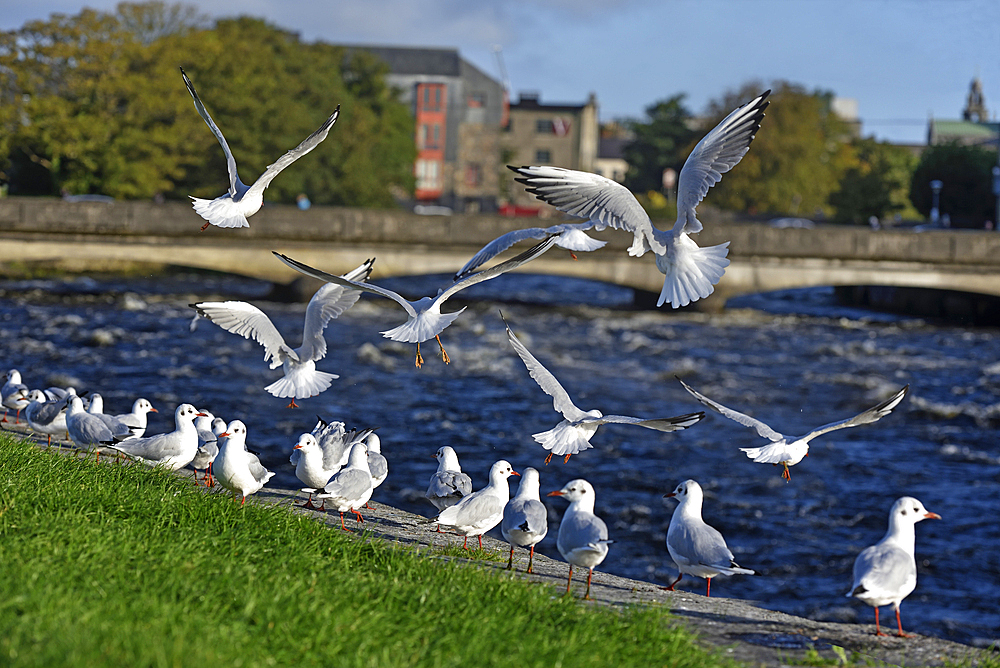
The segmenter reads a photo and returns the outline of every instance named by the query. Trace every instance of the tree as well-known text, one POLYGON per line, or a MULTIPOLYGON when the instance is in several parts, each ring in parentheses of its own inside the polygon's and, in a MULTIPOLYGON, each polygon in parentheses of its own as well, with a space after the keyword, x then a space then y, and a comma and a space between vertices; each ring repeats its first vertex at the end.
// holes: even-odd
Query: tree
POLYGON ((655 103, 646 108, 646 120, 629 122, 630 129, 635 134, 635 140, 623 148, 624 157, 630 166, 625 184, 634 192, 660 191, 662 187, 662 174, 665 169, 671 168, 679 172, 687 155, 685 151, 695 134, 689 127, 691 115, 683 103, 685 95, 679 94, 655 103))
POLYGON ((939 197, 939 210, 942 215, 947 214, 953 222, 963 226, 982 227, 986 220, 992 220, 994 216, 995 198, 992 193, 992 169, 998 160, 996 154, 980 147, 949 143, 929 146, 925 149, 913 174, 910 184, 910 198, 918 211, 925 216, 929 215, 932 205, 931 180, 940 180, 943 184, 939 197))
POLYGON ((303 44, 296 35, 249 17, 221 20, 212 26, 191 7, 153 2, 120 4, 114 14, 85 10, 75 16, 56 15, 0 35, 0 160, 5 160, 12 194, 100 193, 120 198, 147 198, 159 193, 178 199, 190 195, 213 198, 229 189, 228 171, 221 147, 194 108, 177 68, 183 65, 234 152, 244 182, 252 183, 273 161, 313 132, 340 103, 341 116, 322 146, 281 173, 264 194, 269 201, 293 202, 299 192, 307 192, 315 203, 370 206, 391 206, 393 189, 413 190, 413 121, 407 108, 396 100, 385 81, 386 67, 365 56, 346 56, 343 48, 321 43, 303 44))
POLYGON ((831 193, 829 201, 836 210, 833 222, 864 224, 873 216, 881 218, 912 208, 909 198, 910 182, 917 164, 917 157, 905 148, 867 138, 852 141, 856 163, 844 174, 837 190, 831 193))
MULTIPOLYGON (((848 127, 830 109, 831 93, 817 91, 809 94, 800 86, 782 81, 772 83, 771 103, 748 153, 708 194, 705 200, 715 207, 743 212, 822 216, 829 212, 828 199, 851 163, 853 152, 847 139, 848 127)), ((753 81, 709 104, 703 125, 697 135, 698 140, 733 110, 763 92, 765 85, 753 81)))

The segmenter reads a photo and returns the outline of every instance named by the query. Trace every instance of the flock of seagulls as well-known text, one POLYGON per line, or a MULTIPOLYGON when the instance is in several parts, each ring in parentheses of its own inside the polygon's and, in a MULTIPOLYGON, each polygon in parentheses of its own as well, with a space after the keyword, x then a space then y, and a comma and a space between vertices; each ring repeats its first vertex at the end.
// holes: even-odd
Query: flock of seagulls
MULTIPOLYGON (((620 184, 594 174, 547 166, 511 167, 528 191, 561 211, 586 221, 510 232, 489 243, 456 272, 454 282, 415 302, 368 282, 376 260, 370 259, 343 276, 321 271, 275 251, 274 256, 297 271, 325 282, 306 307, 302 345, 292 349, 262 310, 243 301, 192 303, 198 315, 227 331, 258 342, 271 369, 283 368, 283 377, 265 388, 272 396, 290 399, 289 408, 328 389, 337 376, 315 368, 328 354, 324 328, 367 292, 393 300, 406 312, 406 322, 381 333, 394 341, 416 344, 415 366, 423 365, 420 343, 435 339, 444 363, 451 362, 439 336, 465 309, 442 313, 444 302, 459 291, 532 262, 555 245, 576 253, 596 250, 605 244, 586 235, 587 230, 618 229, 634 235, 628 254, 638 257, 651 250, 665 281, 657 302, 677 308, 710 295, 728 265, 728 243, 701 248, 689 236, 703 230, 695 209, 713 186, 746 155, 769 105, 768 90, 733 111, 695 146, 679 175, 677 222, 668 232, 656 228, 632 194, 620 184), (495 256, 526 238, 542 240, 515 257, 480 271, 495 256)), ((31 430, 50 437, 64 433, 83 449, 104 446, 140 463, 177 470, 188 465, 202 473, 205 485, 219 484, 241 502, 264 487, 273 475, 247 447, 247 426, 239 420, 227 422, 188 403, 176 406, 174 432, 145 435, 147 413, 157 410, 144 398, 135 399, 131 413, 105 416, 100 395, 78 396, 72 388, 27 389, 18 371, 11 369, 0 391, 1 404, 19 421, 22 411, 31 430)), ((514 548, 529 550, 527 573, 532 572, 534 548, 548 534, 548 513, 540 498, 540 472, 529 466, 521 475, 503 458, 492 465, 487 485, 475 491, 452 446, 443 446, 434 454, 439 466, 430 479, 425 497, 439 512, 425 521, 463 536, 463 545, 498 526, 511 551, 507 569, 513 568, 514 548), (511 498, 509 477, 522 477, 516 494, 511 498)), ((390 471, 374 429, 348 429, 343 422, 320 420, 311 432, 302 434, 291 449, 290 462, 307 498, 302 508, 339 512, 343 530, 345 512, 364 522, 361 512, 390 471)), ((923 519, 940 517, 906 496, 893 505, 885 538, 857 556, 850 595, 874 607, 879 635, 878 606, 893 605, 899 622, 899 602, 915 589, 914 525, 923 519)), ((568 458, 593 447, 591 441, 602 424, 624 424, 668 433, 688 429, 704 419, 703 411, 663 419, 610 415, 577 407, 559 381, 532 354, 504 321, 509 343, 562 419, 554 428, 532 436, 547 452, 546 466, 554 455, 568 458)), ((737 564, 722 534, 702 520, 703 491, 695 480, 686 480, 664 497, 679 501, 670 522, 665 545, 680 574, 666 589, 672 590, 685 574, 706 579, 709 596, 712 577, 758 574, 737 564)), ((182 68, 181 73, 195 107, 223 148, 228 166, 230 189, 215 200, 192 199, 195 210, 210 224, 222 227, 248 227, 247 218, 260 209, 264 190, 282 170, 320 145, 339 116, 339 106, 313 134, 273 163, 250 187, 241 182, 230 148, 182 68)), ((612 544, 606 523, 595 514, 595 490, 587 480, 575 479, 547 495, 570 502, 559 524, 556 548, 569 565, 566 592, 570 592, 574 567, 588 570, 585 598, 589 598, 593 570, 605 560, 612 544)), ((759 420, 716 403, 681 381, 682 386, 703 405, 755 431, 771 444, 741 449, 754 461, 782 466, 782 477, 790 482, 789 468, 805 458, 810 440, 833 430, 870 424, 889 414, 906 396, 908 385, 860 415, 822 426, 799 438, 782 435, 759 420)))

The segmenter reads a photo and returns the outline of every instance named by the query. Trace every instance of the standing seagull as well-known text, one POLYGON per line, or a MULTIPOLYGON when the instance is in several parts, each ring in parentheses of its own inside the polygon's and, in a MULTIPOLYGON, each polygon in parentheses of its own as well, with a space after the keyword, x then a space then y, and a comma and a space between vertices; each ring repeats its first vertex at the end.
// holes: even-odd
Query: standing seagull
POLYGON ((657 306, 669 301, 674 309, 710 295, 729 264, 727 257, 729 242, 706 248, 699 247, 688 235, 702 231, 703 226, 696 216, 696 207, 716 183, 743 158, 761 124, 770 91, 766 91, 732 112, 700 141, 689 156, 680 172, 677 195, 678 218, 671 231, 658 230, 629 190, 617 182, 595 174, 548 166, 508 167, 523 177, 515 179, 526 186, 528 192, 566 213, 591 219, 599 231, 607 226, 632 232, 635 236, 628 255, 639 257, 651 249, 655 254, 657 267, 665 277, 657 306))
POLYGON ((450 360, 439 337, 440 332, 450 325, 466 308, 447 314, 441 313, 441 307, 446 300, 459 291, 512 270, 540 256, 555 243, 556 237, 550 237, 518 256, 490 268, 466 277, 439 291, 435 297, 425 297, 413 302, 406 300, 396 292, 370 284, 354 282, 310 267, 276 252, 273 253, 286 264, 302 273, 316 278, 379 295, 394 300, 406 311, 408 318, 405 323, 393 329, 382 332, 383 336, 395 341, 417 344, 415 365, 419 368, 424 363, 420 351, 420 343, 434 337, 439 344, 443 361, 447 364, 450 360))
POLYGON ((173 470, 179 470, 192 462, 198 452, 198 432, 194 425, 195 418, 201 414, 192 404, 181 404, 175 410, 175 431, 142 438, 131 438, 109 446, 133 459, 152 466, 161 466, 173 470))
POLYGON ((5 376, 5 382, 0 390, 0 395, 4 411, 4 416, 0 422, 7 422, 7 414, 8 410, 15 410, 16 414, 15 423, 19 423, 19 418, 21 410, 25 409, 30 402, 28 399, 28 387, 22 383, 20 372, 16 369, 10 369, 5 376))
POLYGON ((143 398, 139 398, 134 401, 131 412, 115 416, 119 420, 131 428, 133 433, 137 437, 143 437, 147 426, 149 412, 158 412, 149 401, 143 398))
POLYGON ((240 180, 235 159, 223 135, 207 111, 190 80, 181 68, 182 77, 197 110, 221 145, 226 157, 230 183, 229 191, 213 200, 208 200, 191 197, 195 211, 208 222, 201 228, 203 232, 210 224, 225 228, 238 227, 249 227, 247 219, 261 208, 263 200, 263 192, 274 178, 283 170, 315 148, 327 137, 330 129, 338 118, 340 105, 320 127, 295 148, 287 152, 267 168, 249 188, 240 180))
POLYGON ((260 490, 274 474, 262 466, 258 457, 246 449, 247 428, 241 420, 233 420, 227 426, 225 432, 219 434, 219 451, 213 463, 214 476, 223 487, 241 495, 241 505, 245 504, 246 497, 260 490))
POLYGON ((347 466, 333 476, 317 496, 325 504, 329 498, 334 507, 340 514, 343 529, 347 531, 343 518, 345 512, 353 512, 358 523, 364 521, 359 512, 360 508, 365 505, 370 498, 373 490, 371 473, 368 468, 367 447, 363 441, 357 441, 351 447, 347 466))
POLYGON ((539 475, 537 470, 528 466, 524 471, 516 495, 504 506, 501 531, 504 538, 511 546, 507 569, 512 570, 514 546, 529 547, 529 563, 526 572, 532 573, 534 546, 544 538, 547 533, 547 510, 540 500, 539 493, 539 475))
POLYGON ((594 514, 595 490, 587 480, 577 479, 566 484, 561 490, 550 492, 547 496, 561 496, 571 503, 561 520, 557 541, 557 548, 563 557, 569 564, 569 570, 566 593, 570 593, 574 565, 588 569, 587 587, 584 599, 589 599, 593 568, 603 562, 607 555, 610 543, 606 523, 594 514))
MULTIPOLYGON (((293 349, 286 343, 269 318, 257 307, 243 301, 203 302, 189 305, 202 316, 228 331, 256 341, 265 348, 264 362, 270 361, 270 369, 284 366, 284 376, 264 389, 275 397, 290 398, 289 408, 298 407, 294 400, 315 396, 326 390, 339 375, 316 371, 315 362, 324 358, 327 352, 327 343, 322 333, 330 320, 337 317, 357 302, 361 293, 353 287, 326 283, 316 292, 307 306, 303 330, 303 339, 300 347, 293 349)), ((374 258, 341 277, 349 281, 365 281, 371 272, 374 258)))
POLYGON ((507 461, 500 460, 492 465, 487 486, 463 498, 457 503, 442 510, 437 517, 427 521, 450 527, 460 534, 464 535, 463 548, 467 549, 467 537, 477 535, 482 550, 482 534, 489 531, 502 521, 505 506, 510 499, 508 480, 511 475, 519 475, 507 461))
MULTIPOLYGON (((351 448, 354 443, 364 440, 373 431, 369 429, 360 431, 354 429, 347 433, 344 423, 337 421, 328 423, 320 419, 310 434, 302 434, 290 457, 290 461, 295 467, 295 475, 305 486, 300 490, 309 493, 309 499, 299 507, 313 509, 312 496, 316 491, 324 488, 331 478, 347 464, 351 448)), ((318 510, 325 510, 325 503, 318 510)))
POLYGON ((531 238, 540 239, 555 235, 556 239, 555 245, 568 250, 573 258, 578 259, 573 251, 589 252, 602 248, 607 242, 594 239, 584 232, 598 225, 593 220, 581 223, 563 223, 545 228, 537 227, 511 231, 491 241, 473 256, 455 275, 455 280, 460 279, 518 242, 531 238))
POLYGON ((685 429, 695 424, 704 417, 704 411, 675 417, 651 419, 614 415, 603 415, 597 408, 586 412, 577 407, 559 382, 527 349, 517 338, 505 321, 509 341, 525 364, 531 376, 546 394, 552 397, 555 410, 562 414, 564 420, 551 430, 533 435, 534 439, 550 452, 545 461, 546 466, 554 455, 565 455, 564 464, 574 454, 593 447, 590 442, 600 425, 610 423, 636 425, 659 431, 670 432, 685 429))
POLYGON ((879 624, 879 606, 892 604, 895 610, 899 637, 911 637, 902 630, 898 605, 915 589, 917 577, 915 558, 915 524, 925 519, 941 519, 939 514, 927 511, 919 500, 911 497, 902 497, 895 502, 890 510, 888 531, 878 543, 863 550, 856 559, 853 570, 854 583, 846 596, 857 598, 875 608, 876 635, 883 636, 879 624))
POLYGON ((438 469, 431 477, 425 496, 439 511, 456 504, 472 492, 472 482, 470 477, 462 471, 457 454, 451 446, 443 446, 437 450, 434 456, 438 462, 438 469))
POLYGON ((821 426, 800 437, 787 436, 777 432, 762 422, 747 415, 725 407, 699 393, 678 378, 685 389, 702 403, 723 415, 747 427, 755 429, 759 435, 773 442, 765 446, 754 448, 739 448, 754 462, 769 463, 783 466, 782 476, 786 481, 790 481, 789 467, 798 463, 808 455, 809 443, 812 439, 831 431, 873 423, 887 415, 902 401, 908 390, 908 384, 883 402, 851 418, 821 426))
POLYGON ((741 567, 736 562, 723 537, 719 531, 705 523, 702 517, 703 490, 695 480, 687 480, 679 485, 672 493, 665 494, 663 498, 677 498, 680 503, 672 515, 666 539, 666 546, 679 571, 677 579, 664 589, 672 592, 685 573, 707 579, 706 597, 710 597, 711 579, 719 574, 728 576, 739 574, 756 575, 755 571, 741 567))
POLYGON ((388 464, 386 459, 381 453, 381 444, 380 439, 373 431, 366 439, 368 465, 372 479, 372 485, 374 489, 381 485, 387 477, 388 471, 388 464))
MULTIPOLYGON (((71 395, 66 416, 67 431, 72 441, 82 448, 89 449, 102 445, 110 445, 117 441, 127 440, 132 435, 125 425, 119 424, 114 430, 97 415, 93 415, 84 410, 82 400, 79 396, 71 395)), ((99 459, 99 450, 97 455, 99 459)))
POLYGON ((51 446, 51 439, 53 435, 67 433, 66 417, 67 399, 55 399, 47 402, 45 392, 38 390, 32 390, 28 396, 30 402, 25 410, 26 421, 33 432, 47 434, 47 444, 51 446))

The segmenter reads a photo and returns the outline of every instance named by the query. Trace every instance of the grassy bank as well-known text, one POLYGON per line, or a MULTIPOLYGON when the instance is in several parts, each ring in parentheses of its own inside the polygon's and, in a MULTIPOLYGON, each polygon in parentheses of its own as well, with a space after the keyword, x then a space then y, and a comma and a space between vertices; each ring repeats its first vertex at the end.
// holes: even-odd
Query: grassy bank
POLYGON ((700 666, 726 664, 725 659, 696 647, 687 633, 667 627, 664 611, 649 609, 615 612, 559 597, 553 589, 441 559, 429 559, 408 550, 356 540, 280 508, 234 504, 227 496, 200 493, 189 480, 139 466, 98 464, 39 450, 29 444, 0 433, 0 655, 0 665, 44 665, 439 666, 596 666, 621 665, 700 666))

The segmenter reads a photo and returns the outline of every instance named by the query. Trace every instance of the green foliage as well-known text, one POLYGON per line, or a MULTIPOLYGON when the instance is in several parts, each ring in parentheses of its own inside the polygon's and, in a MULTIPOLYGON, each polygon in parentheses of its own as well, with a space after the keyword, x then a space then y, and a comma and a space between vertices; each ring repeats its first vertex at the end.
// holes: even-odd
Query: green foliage
POLYGON ((733 663, 701 648, 655 608, 615 610, 584 605, 574 598, 553 596, 553 589, 483 568, 351 536, 306 517, 250 500, 242 507, 226 494, 209 494, 173 474, 140 465, 101 463, 44 451, 0 433, 0 598, 0 664, 15 666, 85 665, 400 666, 606 666, 609 655, 620 665, 725 666, 733 663))
MULTIPOLYGON (((706 199, 713 207, 749 213, 766 213, 811 216, 827 215, 829 195, 837 189, 841 178, 851 164, 852 150, 846 140, 849 128, 830 109, 829 92, 807 92, 800 86, 782 81, 772 83, 771 103, 748 153, 709 193, 706 199)), ((704 124, 698 134, 699 139, 734 109, 759 95, 766 87, 754 81, 710 104, 704 124)))
POLYGON ((925 149, 913 174, 910 184, 910 197, 917 210, 924 216, 929 215, 932 204, 931 180, 943 181, 939 202, 940 213, 949 215, 953 222, 981 228, 985 220, 992 220, 995 215, 995 198, 992 192, 992 168, 998 161, 995 153, 979 147, 949 143, 929 146, 925 149))
POLYGON ((855 156, 855 164, 849 168, 840 181, 839 188, 830 195, 829 203, 836 209, 833 222, 865 224, 872 215, 880 219, 896 213, 902 213, 912 210, 909 198, 910 183, 917 164, 917 157, 907 149, 868 138, 853 140, 852 145, 855 156))
POLYGON ((695 134, 689 127, 691 115, 683 103, 684 95, 680 94, 655 103, 646 108, 646 120, 629 122, 629 126, 635 136, 634 140, 623 149, 624 157, 630 166, 626 179, 626 184, 633 192, 662 191, 662 174, 665 169, 672 167, 678 174, 687 156, 686 150, 695 134))
POLYGON ((121 3, 113 14, 86 9, 76 16, 57 15, 0 35, 0 90, 4 91, 0 114, 0 156, 9 156, 8 180, 13 180, 12 192, 38 190, 31 181, 44 181, 43 192, 102 193, 118 198, 147 198, 159 193, 178 198, 191 194, 214 199, 228 188, 227 166, 220 145, 197 113, 182 83, 177 66, 184 66, 233 151, 244 183, 252 183, 267 166, 310 134, 341 104, 341 115, 327 140, 316 150, 284 171, 265 193, 269 201, 293 202, 297 194, 305 191, 314 203, 371 206, 392 205, 391 188, 412 190, 413 120, 385 84, 385 67, 361 56, 345 59, 344 49, 323 43, 304 44, 295 35, 251 18, 223 19, 212 27, 189 6, 151 3, 121 3))

